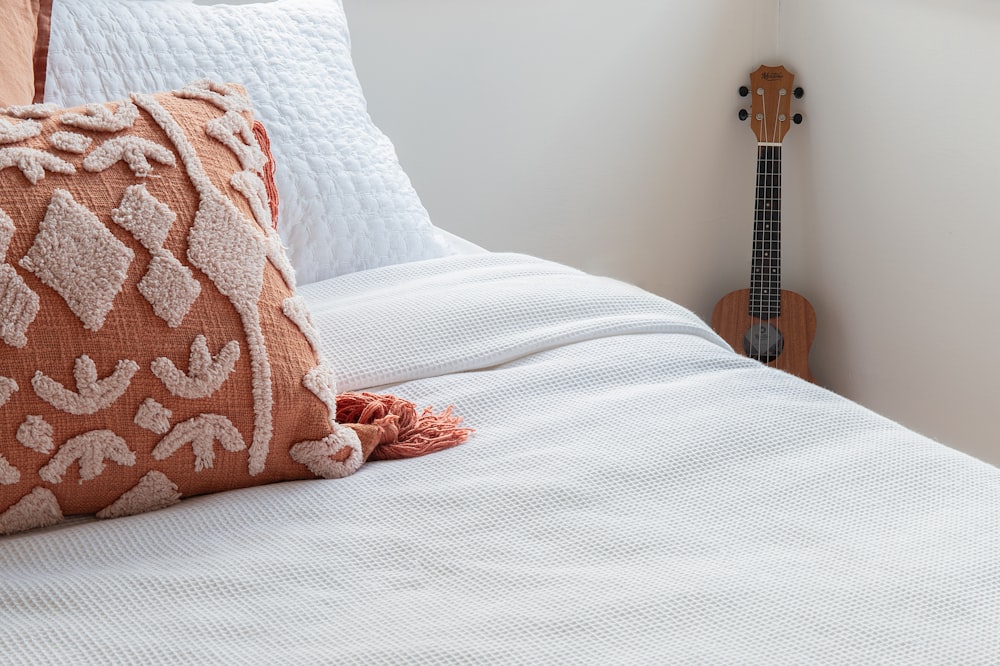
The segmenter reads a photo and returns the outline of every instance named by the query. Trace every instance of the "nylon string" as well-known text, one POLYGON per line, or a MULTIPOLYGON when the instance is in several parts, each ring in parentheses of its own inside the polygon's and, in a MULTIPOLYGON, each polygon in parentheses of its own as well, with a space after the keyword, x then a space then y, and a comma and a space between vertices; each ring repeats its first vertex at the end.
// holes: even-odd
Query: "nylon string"
MULTIPOLYGON (((767 351, 770 347, 770 329, 764 316, 765 310, 765 300, 762 296, 767 296, 769 302, 769 289, 763 286, 770 287, 770 276, 764 274, 765 269, 762 260, 758 269, 760 273, 758 281, 759 313, 759 326, 764 326, 765 338, 761 341, 763 346, 758 348, 758 361, 767 362, 767 351)), ((763 220, 761 252, 770 247, 770 223, 768 219, 769 186, 773 179, 771 157, 771 151, 772 145, 764 148, 764 196, 763 220)), ((762 123, 765 140, 769 143, 773 142, 774 134, 768 134, 767 122, 768 116, 767 99, 764 95, 764 89, 759 89, 761 97, 762 123)))
MULTIPOLYGON (((756 92, 760 95, 762 113, 759 121, 761 133, 767 146, 759 146, 758 159, 764 161, 764 167, 759 174, 763 179, 764 196, 759 198, 763 201, 763 229, 759 229, 762 254, 767 256, 768 269, 765 282, 764 278, 763 255, 757 263, 755 272, 758 301, 756 308, 756 317, 766 332, 762 347, 758 346, 756 360, 766 362, 767 354, 766 350, 771 350, 772 326, 769 318, 764 317, 765 308, 764 295, 767 300, 767 314, 774 314, 771 309, 772 299, 777 299, 780 308, 780 287, 777 281, 778 256, 774 254, 775 232, 774 225, 780 215, 776 204, 780 199, 780 186, 776 182, 777 173, 775 168, 780 162, 780 158, 776 156, 778 146, 776 141, 780 120, 780 98, 773 116, 773 124, 768 135, 766 99, 763 88, 758 88, 756 92)), ((780 368, 782 364, 783 349, 774 359, 774 367, 780 368)), ((780 89, 779 97, 787 94, 786 89, 780 89)), ((750 315, 754 315, 753 308, 750 315)))
MULTIPOLYGON (((763 273, 762 263, 759 259, 756 263, 756 280, 757 308, 756 318, 758 327, 763 321, 763 301, 762 297, 763 273)), ((766 99, 763 88, 758 88, 756 92, 760 95, 761 101, 760 133, 764 138, 765 143, 769 141, 766 122, 767 118, 766 99)), ((767 172, 766 148, 758 151, 758 158, 764 160, 763 168, 760 168, 762 181, 759 185, 766 189, 761 193, 766 194, 767 172)), ((755 230, 760 234, 762 252, 765 229, 763 219, 759 221, 760 227, 755 230)), ((756 353, 756 360, 761 361, 760 337, 758 334, 758 345, 756 353)))
MULTIPOLYGON (((780 229, 780 200, 781 196, 780 151, 780 146, 774 146, 772 150, 772 186, 771 193, 772 197, 770 229, 770 238, 769 249, 772 269, 769 275, 769 283, 771 294, 777 299, 779 310, 781 297, 777 271, 778 265, 773 262, 780 261, 780 255, 774 256, 775 245, 774 238, 777 233, 775 224, 779 225, 777 229, 780 229), (776 170, 778 178, 774 178, 776 170)), ((779 124, 781 120, 780 110, 781 106, 781 98, 787 94, 786 90, 783 88, 779 90, 779 97, 774 116, 774 127, 771 141, 777 144, 779 124)), ((775 367, 780 368, 784 350, 776 356, 775 367)), ((767 332, 770 338, 770 327, 767 332)))

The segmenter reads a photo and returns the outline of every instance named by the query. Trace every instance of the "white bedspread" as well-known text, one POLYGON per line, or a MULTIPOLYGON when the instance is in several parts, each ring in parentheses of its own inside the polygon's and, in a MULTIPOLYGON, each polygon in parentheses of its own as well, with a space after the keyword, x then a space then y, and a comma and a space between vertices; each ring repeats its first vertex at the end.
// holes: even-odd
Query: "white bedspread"
POLYGON ((528 663, 1000 663, 1000 470, 914 434, 844 399, 733 354, 688 311, 626 285, 517 255, 476 255, 377 269, 305 287, 326 349, 340 370, 340 391, 379 386, 425 405, 454 406, 478 432, 462 447, 418 459, 372 463, 345 480, 296 482, 197 498, 160 512, 102 522, 89 521, 0 539, 0 663, 528 663))

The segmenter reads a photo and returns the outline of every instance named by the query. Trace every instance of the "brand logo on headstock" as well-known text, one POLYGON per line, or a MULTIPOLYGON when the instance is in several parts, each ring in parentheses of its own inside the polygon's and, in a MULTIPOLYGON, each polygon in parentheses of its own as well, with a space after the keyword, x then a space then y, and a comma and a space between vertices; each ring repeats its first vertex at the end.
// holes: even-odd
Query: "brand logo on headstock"
POLYGON ((762 78, 766 81, 776 81, 780 80, 784 78, 784 72, 762 72, 762 78))

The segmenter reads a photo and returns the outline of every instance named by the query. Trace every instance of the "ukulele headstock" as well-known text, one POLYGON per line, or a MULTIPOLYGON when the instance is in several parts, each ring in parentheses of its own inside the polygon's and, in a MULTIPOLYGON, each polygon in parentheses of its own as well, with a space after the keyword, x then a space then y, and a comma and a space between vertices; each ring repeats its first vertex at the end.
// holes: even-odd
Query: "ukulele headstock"
POLYGON ((791 97, 802 97, 802 88, 794 88, 794 75, 782 66, 772 67, 762 65, 751 74, 749 88, 741 88, 741 94, 748 94, 751 98, 751 108, 748 116, 741 111, 741 119, 749 119, 751 127, 759 143, 781 144, 793 121, 801 122, 801 114, 791 115, 791 97))

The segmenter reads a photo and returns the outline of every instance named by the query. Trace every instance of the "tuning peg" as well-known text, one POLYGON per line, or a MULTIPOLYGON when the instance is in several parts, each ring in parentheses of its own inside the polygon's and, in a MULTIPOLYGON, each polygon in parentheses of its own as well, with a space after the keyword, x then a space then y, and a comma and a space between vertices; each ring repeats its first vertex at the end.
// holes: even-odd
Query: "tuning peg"
POLYGON ((750 91, 748 87, 744 85, 745 86, 741 86, 738 90, 739 95, 742 97, 746 97, 748 96, 750 91))
POLYGON ((797 99, 801 99, 804 95, 804 89, 801 87, 797 87, 793 89, 793 96, 797 99))
POLYGON ((792 120, 796 125, 801 124, 803 121, 803 117, 801 113, 797 113, 793 115, 792 120))
POLYGON ((745 109, 740 109, 738 113, 738 116, 740 121, 744 121, 748 118, 749 114, 747 110, 745 109))

